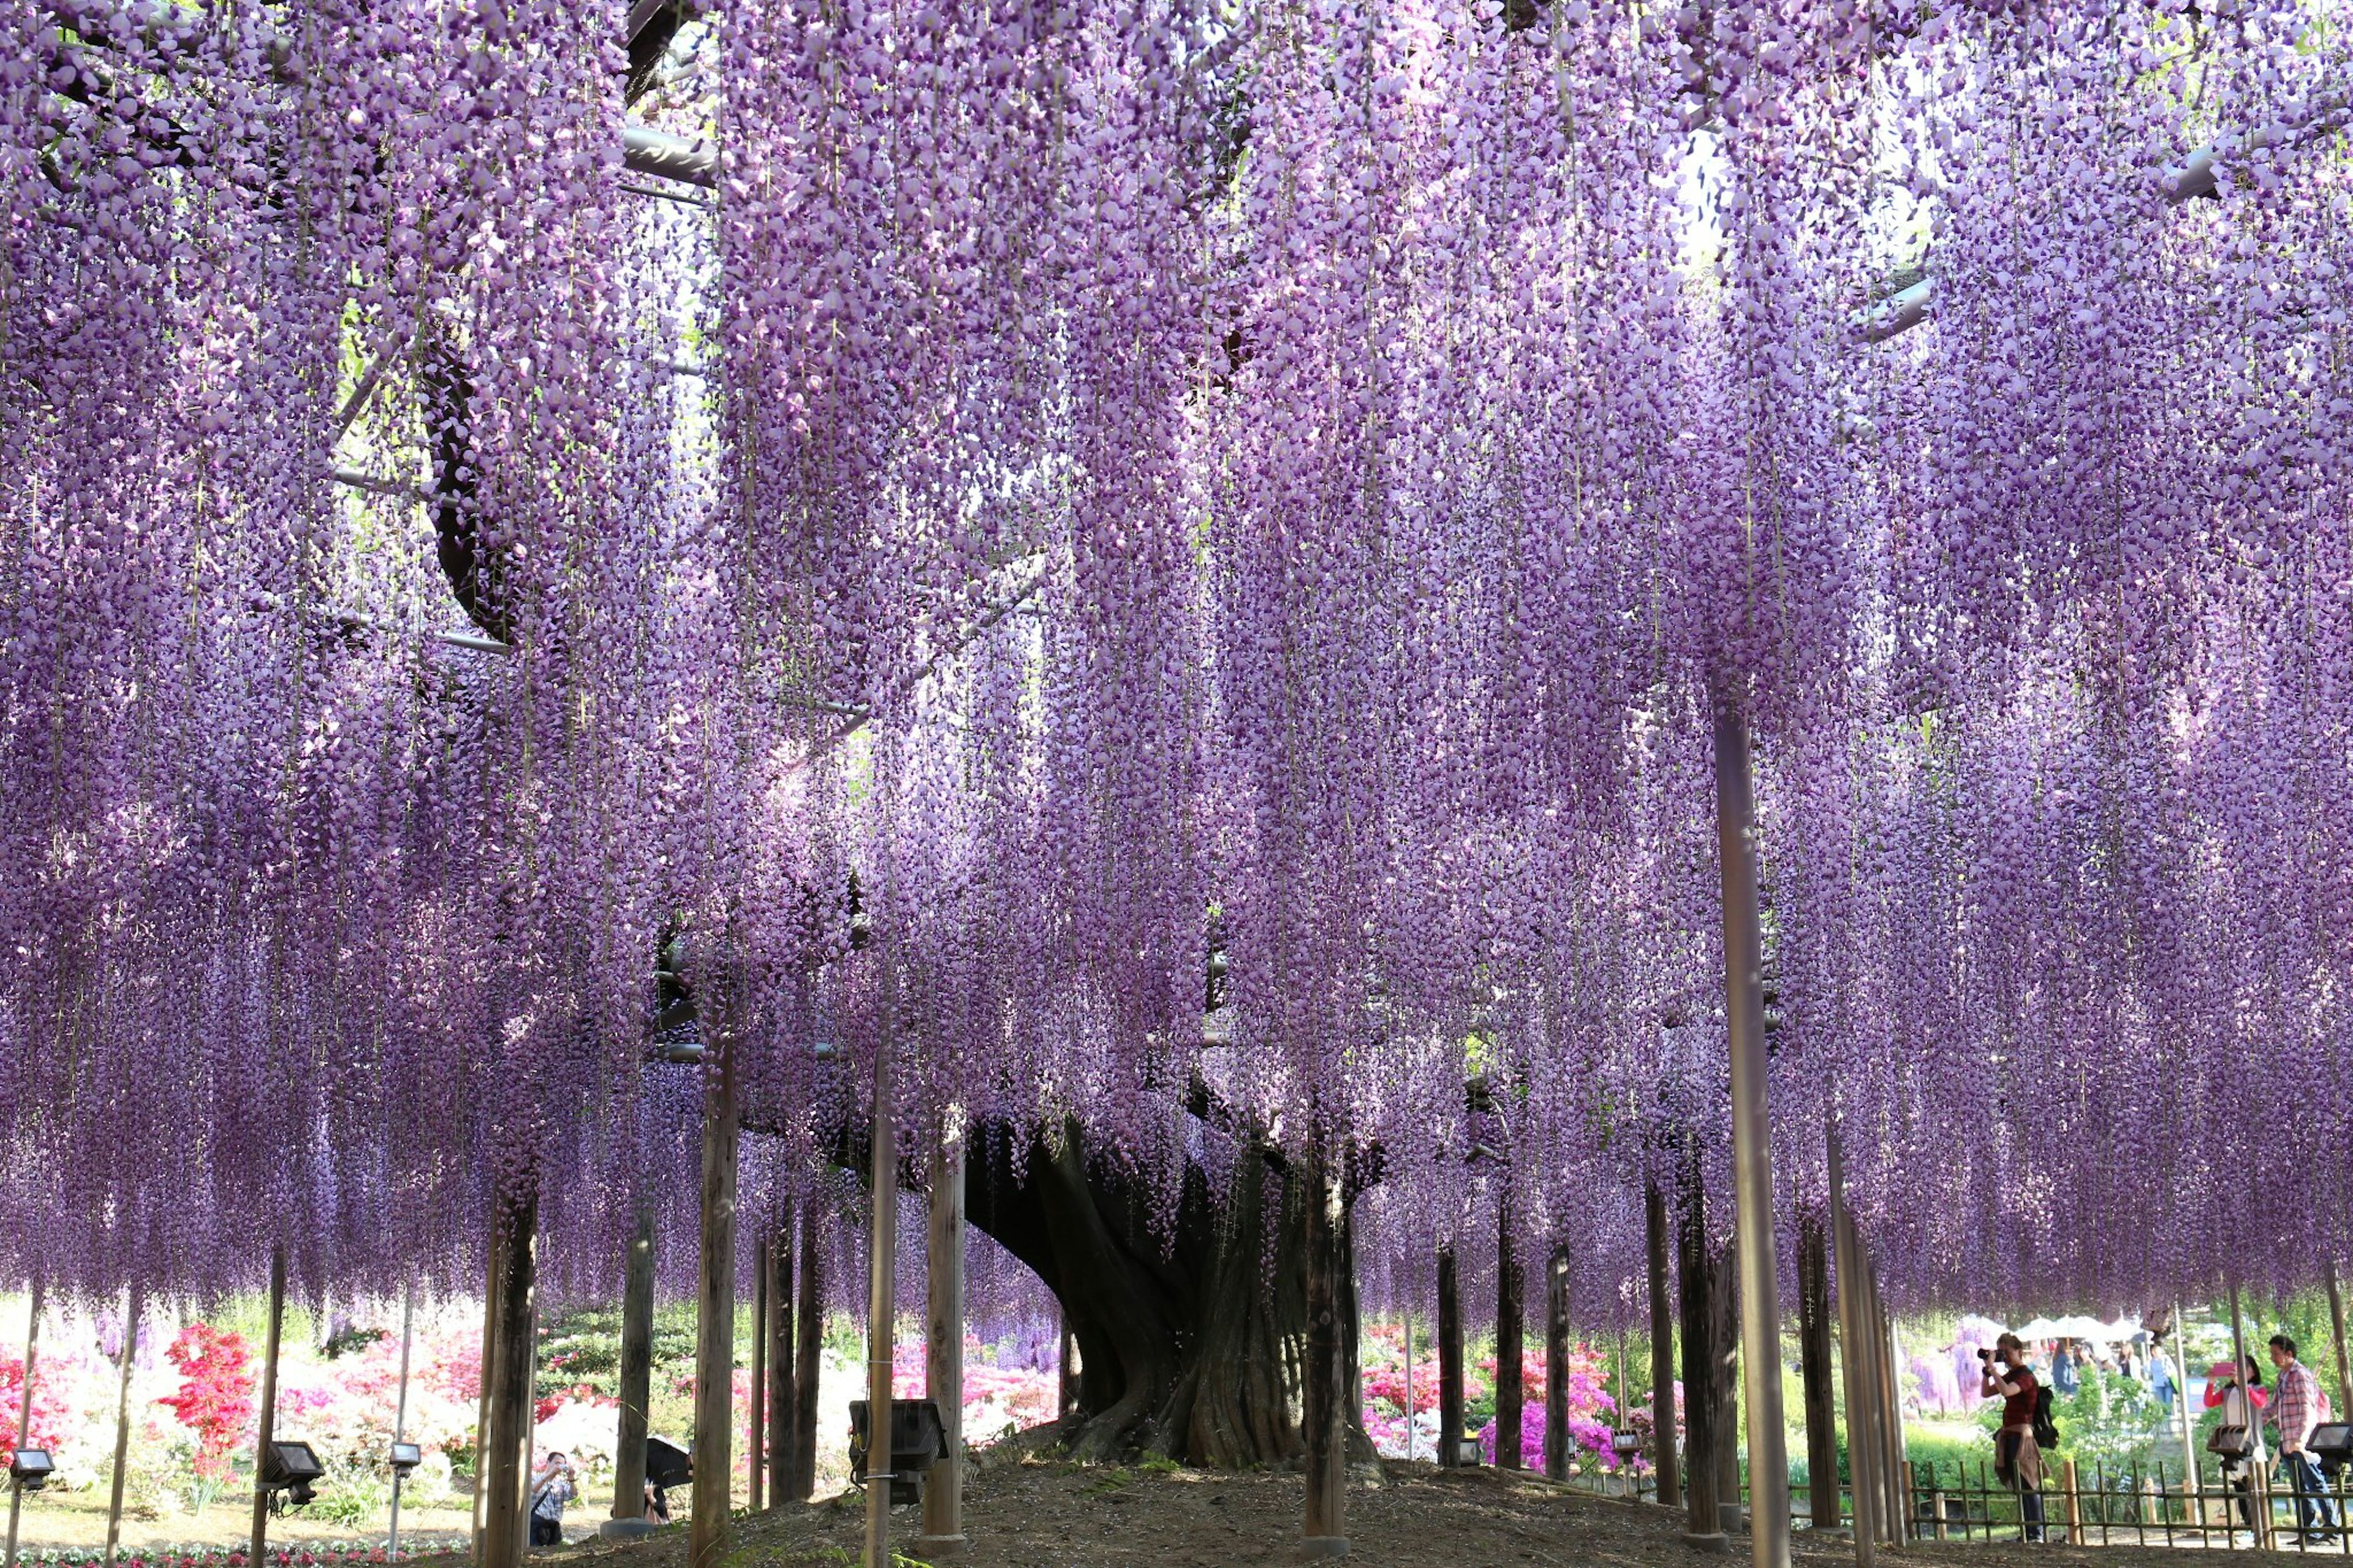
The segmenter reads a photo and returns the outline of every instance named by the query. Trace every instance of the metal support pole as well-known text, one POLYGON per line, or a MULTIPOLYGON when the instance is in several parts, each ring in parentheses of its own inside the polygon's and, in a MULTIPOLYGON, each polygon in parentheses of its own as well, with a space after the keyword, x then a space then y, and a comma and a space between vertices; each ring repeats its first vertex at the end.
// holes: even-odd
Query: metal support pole
POLYGON ((700 1239, 691 1506, 688 1568, 717 1568, 727 1549, 733 1503, 733 1381, 735 1342, 736 1204, 739 1150, 739 1056, 733 1032, 734 974, 719 976, 720 1000, 715 1061, 706 1061, 700 1197, 700 1239))
POLYGON ((869 1437, 865 1464, 865 1568, 893 1568, 890 1542, 890 1493, 893 1472, 892 1428, 898 1169, 891 1063, 895 1003, 892 958, 887 952, 877 955, 881 970, 881 1020, 877 1038, 872 1082, 871 1273, 866 1348, 869 1437))
POLYGON ((114 1448, 104 1562, 111 1565, 116 1560, 127 1471, 131 1392, 138 1339, 139 1324, 144 1305, 136 1285, 127 1289, 119 1394, 117 1431, 114 1448))
POLYGON ((923 1530, 917 1543, 920 1554, 928 1558, 960 1551, 966 1542, 962 1526, 963 1445, 961 1432, 964 1378, 965 1288, 965 1151, 960 1129, 944 1129, 931 1163, 927 1235, 926 1373, 928 1393, 938 1407, 946 1455, 928 1473, 923 1504, 923 1530))
POLYGON ((1861 1247, 1845 1200, 1839 1139, 1833 1131, 1828 1143, 1831 1219, 1837 1275, 1836 1300, 1850 1472, 1854 1547, 1858 1568, 1872 1568, 1875 1559, 1877 1510, 1873 1506, 1874 1473, 1863 1351, 1861 1247))
POLYGON ((1645 1184, 1646 1239, 1651 1344, 1651 1407, 1653 1421, 1653 1462, 1657 1502, 1671 1508, 1682 1506, 1682 1496, 1676 1445, 1677 1416, 1674 1394, 1674 1324, 1671 1268, 1664 1195, 1653 1182, 1645 1184))
MULTIPOLYGON (((404 1441, 413 1334, 414 1283, 405 1287, 401 1352, 396 1399, 396 1420, 393 1442, 396 1446, 404 1441)), ((386 1555, 396 1557, 399 1547, 399 1523, 401 1497, 406 1470, 395 1466, 392 1485, 386 1555)))
POLYGON ((1767 1091, 1768 1070, 1764 1033, 1761 953, 1748 734, 1741 707, 1728 693, 1719 693, 1715 706, 1715 762, 1731 1078, 1744 1398, 1751 1481, 1751 1540, 1754 1568, 1790 1568, 1790 1531, 1779 1351, 1779 1322, 1767 1091))
MULTIPOLYGON (((21 1391, 19 1420, 15 1446, 19 1448, 30 1446, 30 1422, 36 1380, 40 1322, 44 1302, 44 1280, 37 1274, 30 1283, 30 1310, 21 1391)), ((19 1533, 22 1488, 11 1479, 10 1503, 5 1553, 0 1553, 0 1568, 14 1568, 19 1533)))
POLYGON ((258 1415, 258 1439, 248 1563, 249 1568, 266 1568, 269 1488, 263 1479, 274 1436, 274 1412, 280 1352, 287 1267, 286 1247, 282 1241, 272 1246, 265 1341, 263 1384, 258 1415))
POLYGON ((640 1195, 636 1211, 633 1233, 626 1257, 617 1377, 618 1427, 615 1455, 615 1490, 611 1516, 616 1521, 644 1520, 655 1278, 655 1214, 649 1199, 640 1195))

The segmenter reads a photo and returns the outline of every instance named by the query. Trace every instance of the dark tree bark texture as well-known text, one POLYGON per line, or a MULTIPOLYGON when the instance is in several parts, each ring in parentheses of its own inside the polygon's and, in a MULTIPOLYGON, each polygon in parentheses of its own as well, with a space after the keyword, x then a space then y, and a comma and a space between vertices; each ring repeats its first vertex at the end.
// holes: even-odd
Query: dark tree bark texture
POLYGON ((1799 1250, 1799 1346, 1808 1461, 1810 1517, 1814 1529, 1834 1529, 1840 1521, 1840 1494, 1831 1364, 1832 1351, 1827 1226, 1818 1210, 1801 1215, 1799 1250))

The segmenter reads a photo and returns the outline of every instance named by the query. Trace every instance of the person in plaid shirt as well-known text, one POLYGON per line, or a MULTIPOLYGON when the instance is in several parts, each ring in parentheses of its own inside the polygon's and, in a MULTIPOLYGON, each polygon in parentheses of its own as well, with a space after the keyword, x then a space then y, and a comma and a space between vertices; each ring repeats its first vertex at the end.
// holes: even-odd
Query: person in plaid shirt
POLYGON ((2279 1463, 2288 1470, 2297 1502, 2299 1526, 2307 1543, 2320 1543, 2333 1540, 2337 1524, 2325 1479, 2306 1445, 2321 1416, 2321 1398, 2316 1376, 2297 1360, 2296 1342, 2285 1334, 2274 1334, 2269 1341, 2270 1357, 2277 1371, 2274 1394, 2267 1416, 2280 1435, 2279 1463))

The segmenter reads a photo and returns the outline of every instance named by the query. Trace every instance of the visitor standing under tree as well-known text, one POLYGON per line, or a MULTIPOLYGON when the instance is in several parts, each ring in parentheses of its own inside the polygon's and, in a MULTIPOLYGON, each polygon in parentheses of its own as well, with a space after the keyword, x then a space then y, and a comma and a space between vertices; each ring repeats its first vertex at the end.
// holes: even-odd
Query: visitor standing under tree
POLYGON ((2001 1425, 1995 1436, 1995 1470, 2002 1484, 2019 1495, 2023 1538, 2031 1542, 2043 1540, 2043 1507, 2040 1490, 2042 1461, 2033 1426, 2038 1383, 2028 1364, 2024 1345, 2014 1333, 2000 1334, 1993 1350, 1979 1352, 1982 1372, 1980 1395, 2004 1399, 2001 1425))
POLYGON ((2266 1420, 2279 1432, 2279 1461, 2288 1471, 2296 1500, 2300 1531, 2306 1544, 2324 1544, 2334 1541, 2337 1520, 2318 1463, 2306 1446, 2322 1416, 2322 1395, 2313 1373, 2297 1358, 2297 1343, 2286 1334, 2274 1334, 2269 1341, 2270 1357, 2276 1370, 2274 1391, 2266 1420))
POLYGON ((552 1451, 533 1478, 530 1503, 530 1542, 533 1547, 563 1544, 562 1521, 565 1506, 576 1495, 572 1467, 563 1451, 552 1451))

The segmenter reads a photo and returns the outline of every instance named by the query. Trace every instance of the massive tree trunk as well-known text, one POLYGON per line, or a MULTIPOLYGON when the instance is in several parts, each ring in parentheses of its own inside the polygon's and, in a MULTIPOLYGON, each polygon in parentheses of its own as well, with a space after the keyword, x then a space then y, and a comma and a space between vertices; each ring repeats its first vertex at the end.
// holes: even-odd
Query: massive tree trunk
MULTIPOLYGON (((1198 1164, 1188 1164, 1172 1229, 1154 1226, 1153 1193, 1142 1173, 1119 1153, 1090 1152, 1075 1124, 1050 1139, 987 1125, 974 1138, 967 1180, 968 1220, 1037 1272, 1060 1300, 1081 1357, 1078 1406, 1065 1434, 1069 1451, 1084 1459, 1157 1453, 1202 1466, 1290 1465, 1303 1455, 1298 1412, 1306 1321, 1306 1194, 1285 1163, 1265 1149, 1244 1149, 1222 1193, 1198 1164)), ((1340 1318, 1345 1386, 1354 1385, 1358 1346, 1351 1288, 1340 1318)), ((1353 1241, 1344 1216, 1336 1247, 1339 1279, 1353 1279, 1353 1241)), ((1357 1410, 1348 1411, 1352 1456, 1369 1455, 1357 1410)))

